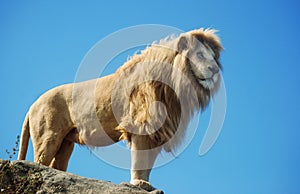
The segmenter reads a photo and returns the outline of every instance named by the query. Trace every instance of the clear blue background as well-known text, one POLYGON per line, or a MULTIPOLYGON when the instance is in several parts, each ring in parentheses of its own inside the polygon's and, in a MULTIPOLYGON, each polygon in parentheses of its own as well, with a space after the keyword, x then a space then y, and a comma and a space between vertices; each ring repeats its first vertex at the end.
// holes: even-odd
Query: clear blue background
MULTIPOLYGON (((156 169, 152 172, 151 181, 155 186, 164 190, 166 194, 183 193, 240 194, 261 194, 300 193, 300 155, 299 80, 300 27, 299 16, 299 3, 295 0, 286 0, 218 1, 214 0, 194 1, 110 1, 106 3, 99 1, 4 1, 0 2, 0 39, 1 91, 0 100, 1 106, 0 117, 1 121, 0 134, 0 158, 9 158, 4 149, 11 149, 14 145, 16 135, 20 134, 23 120, 28 109, 38 96, 50 88, 65 83, 73 82, 78 66, 85 55, 92 46, 107 35, 125 27, 141 24, 159 24, 170 25, 186 31, 201 27, 212 27, 220 30, 219 34, 226 50, 221 54, 228 101, 226 120, 219 138, 211 151, 203 157, 198 156, 198 150, 209 119, 209 114, 205 113, 199 128, 191 144, 177 159, 165 166, 156 169)), ((113 167, 99 160, 84 147, 76 146, 70 161, 68 171, 80 175, 119 183, 123 181, 129 181, 129 171, 113 167)), ((27 160, 33 160, 31 143, 30 145, 27 160)))

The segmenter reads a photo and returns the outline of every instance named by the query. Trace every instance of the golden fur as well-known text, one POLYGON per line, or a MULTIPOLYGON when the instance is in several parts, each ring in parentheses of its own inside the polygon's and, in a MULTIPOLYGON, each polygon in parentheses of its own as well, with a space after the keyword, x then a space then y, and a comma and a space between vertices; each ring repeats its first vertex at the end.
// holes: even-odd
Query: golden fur
POLYGON ((132 161, 131 182, 148 190, 154 190, 148 182, 150 172, 156 157, 163 147, 167 152, 175 148, 184 136, 187 125, 194 112, 204 108, 208 105, 210 98, 218 88, 219 81, 219 73, 212 74, 210 70, 221 68, 219 58, 222 47, 218 38, 212 30, 199 29, 182 34, 178 37, 169 38, 162 40, 158 43, 154 43, 139 54, 133 56, 113 74, 97 79, 79 83, 63 85, 50 90, 41 96, 31 107, 24 122, 21 139, 19 158, 25 160, 29 137, 31 135, 34 149, 34 161, 65 171, 75 143, 84 144, 91 146, 103 146, 112 144, 120 140, 127 140, 131 146, 132 152, 132 161), (202 57, 198 52, 203 52, 205 57, 201 59, 196 58, 202 57), (140 150, 152 150, 141 154, 140 150), (212 82, 214 87, 209 89, 212 82))

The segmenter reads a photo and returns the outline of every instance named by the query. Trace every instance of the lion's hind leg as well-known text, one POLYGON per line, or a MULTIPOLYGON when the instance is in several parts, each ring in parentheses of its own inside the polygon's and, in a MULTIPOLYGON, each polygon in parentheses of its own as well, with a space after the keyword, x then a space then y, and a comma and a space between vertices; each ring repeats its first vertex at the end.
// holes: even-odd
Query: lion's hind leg
POLYGON ((52 133, 46 133, 48 134, 43 134, 43 136, 39 137, 32 137, 32 139, 34 150, 34 161, 41 164, 48 166, 49 166, 51 162, 57 153, 63 141, 53 135, 52 133))
POLYGON ((52 167, 59 170, 65 171, 67 170, 68 162, 72 153, 74 146, 74 142, 72 142, 68 140, 64 139, 58 151, 55 156, 51 162, 50 167, 52 167))

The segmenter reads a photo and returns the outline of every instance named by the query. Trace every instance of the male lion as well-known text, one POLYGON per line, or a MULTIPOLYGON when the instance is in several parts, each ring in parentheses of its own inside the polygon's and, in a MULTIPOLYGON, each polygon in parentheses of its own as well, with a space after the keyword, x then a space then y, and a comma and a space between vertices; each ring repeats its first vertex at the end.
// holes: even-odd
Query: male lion
POLYGON ((216 92, 219 86, 221 65, 219 59, 222 48, 219 38, 215 34, 215 30, 202 28, 181 34, 177 37, 169 38, 162 40, 158 43, 154 43, 139 54, 133 56, 113 74, 93 80, 77 83, 63 85, 50 90, 41 96, 30 108, 26 116, 23 126, 18 160, 25 160, 29 139, 31 135, 34 151, 34 161, 61 170, 65 171, 75 143, 94 147, 110 145, 121 140, 127 140, 131 148, 131 183, 149 191, 154 190, 148 181, 150 173, 158 153, 163 149, 168 152, 172 151, 184 136, 184 132, 191 117, 195 111, 203 110, 208 104, 212 95, 216 92))

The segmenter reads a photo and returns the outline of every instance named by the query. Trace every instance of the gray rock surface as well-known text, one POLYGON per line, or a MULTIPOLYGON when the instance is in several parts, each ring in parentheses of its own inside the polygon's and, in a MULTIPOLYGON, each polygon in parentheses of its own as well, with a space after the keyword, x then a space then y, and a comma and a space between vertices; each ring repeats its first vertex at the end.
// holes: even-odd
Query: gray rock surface
POLYGON ((10 162, 6 160, 0 160, 0 193, 35 193, 42 194, 51 193, 94 194, 92 193, 99 194, 160 194, 164 192, 157 190, 148 192, 140 188, 135 186, 128 183, 122 183, 118 185, 105 181, 98 180, 82 177, 66 172, 64 172, 28 161, 17 161, 10 162))

